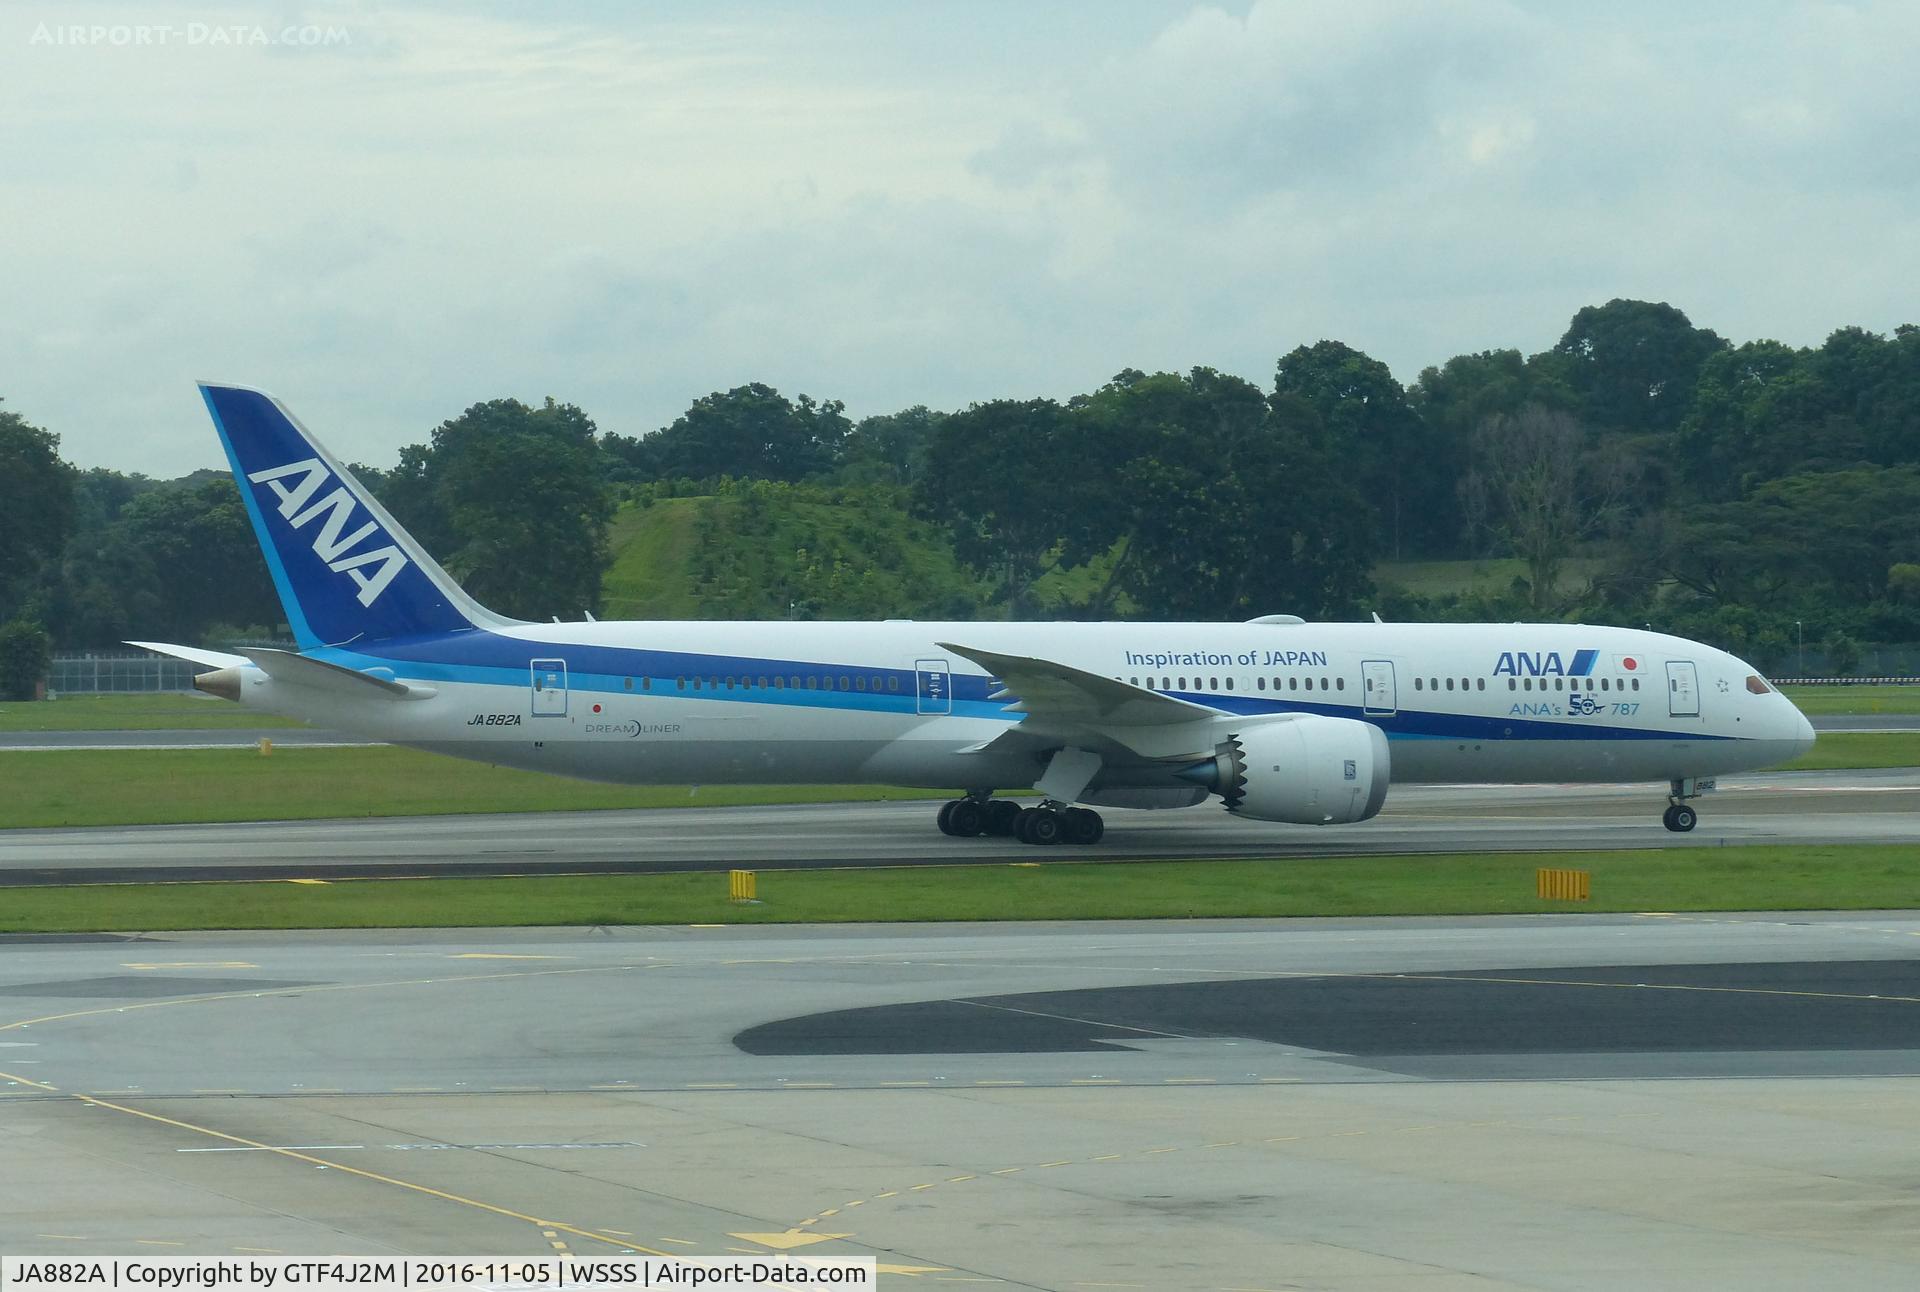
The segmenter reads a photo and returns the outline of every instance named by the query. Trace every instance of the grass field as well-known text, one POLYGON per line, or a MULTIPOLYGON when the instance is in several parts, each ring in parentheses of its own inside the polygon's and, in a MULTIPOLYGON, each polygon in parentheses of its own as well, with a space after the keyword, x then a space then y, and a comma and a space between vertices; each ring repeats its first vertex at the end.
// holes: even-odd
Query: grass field
POLYGON ((0 932, 144 931, 211 928, 463 927, 665 924, 1401 915, 1570 911, 1649 911, 1908 908, 1920 905, 1920 851, 1905 847, 1830 846, 1290 860, 931 867, 851 871, 761 871, 758 905, 730 904, 725 874, 524 878, 9 888, 0 911, 0 932), (1586 869, 1592 876, 1592 902, 1546 902, 1535 897, 1534 870, 1541 865, 1586 869))
POLYGON ((208 696, 194 694, 156 693, 129 695, 75 696, 48 702, 0 702, 0 732, 124 730, 209 730, 292 727, 300 724, 208 696))
MULTIPOLYGON (((143 751, 85 749, 0 753, 0 828, 116 825, 794 803, 938 798, 937 792, 870 786, 797 786, 627 787, 603 785, 478 764, 392 747, 337 749, 282 747, 266 758, 251 748, 143 751)), ((1920 732, 1908 733, 1838 733, 1825 736, 1809 755, 1787 766, 1794 770, 1920 766, 1920 732)))
POLYGON ((0 828, 139 824, 641 808, 906 799, 936 795, 874 786, 802 786, 628 787, 604 785, 482 765, 390 746, 352 749, 282 748, 265 758, 252 748, 160 751, 78 750, 0 754, 0 828))
POLYGON ((1783 766, 1780 770, 1830 770, 1920 766, 1920 732, 1839 732, 1820 735, 1813 749, 1801 757, 1783 766))
POLYGON ((1920 714, 1920 685, 1890 685, 1870 684, 1850 686, 1793 686, 1780 688, 1807 715, 1903 715, 1920 714))

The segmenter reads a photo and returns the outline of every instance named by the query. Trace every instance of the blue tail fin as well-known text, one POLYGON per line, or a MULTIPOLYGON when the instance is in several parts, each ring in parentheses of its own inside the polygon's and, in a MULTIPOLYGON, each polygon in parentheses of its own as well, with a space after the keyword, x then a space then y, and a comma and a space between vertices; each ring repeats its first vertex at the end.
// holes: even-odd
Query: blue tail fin
POLYGON ((512 622, 492 614, 471 600, 347 471, 271 396, 249 388, 203 383, 199 386, 222 441, 295 637, 302 650, 505 625, 512 622))

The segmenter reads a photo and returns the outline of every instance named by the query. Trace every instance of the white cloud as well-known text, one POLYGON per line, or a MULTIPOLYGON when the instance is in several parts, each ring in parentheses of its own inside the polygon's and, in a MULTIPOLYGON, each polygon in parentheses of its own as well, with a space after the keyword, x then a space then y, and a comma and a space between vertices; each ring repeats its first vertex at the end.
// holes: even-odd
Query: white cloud
MULTIPOLYGON (((637 434, 666 423, 702 392, 753 380, 849 401, 853 413, 1089 388, 1120 368, 1213 364, 1264 381, 1285 349, 1335 335, 1385 358, 1404 379, 1462 349, 1550 345, 1576 308, 1623 294, 1671 300, 1724 334, 1812 341, 1844 322, 1887 328, 1909 317, 1920 140, 1907 74, 1920 50, 1920 12, 1904 5, 1691 9, 1264 0, 1240 9, 1089 5, 1021 25, 995 9, 947 33, 879 9, 563 9, 561 19, 322 4, 289 10, 265 25, 338 24, 352 35, 340 48, 44 46, 31 43, 33 6, 0 17, 0 75, 10 126, 1 136, 0 396, 63 436, 75 460, 169 474, 214 461, 213 442, 186 382, 206 374, 269 384, 348 456, 380 462, 470 402, 503 394, 576 400, 608 429, 637 434)), ((121 4, 50 9, 70 21, 255 22, 256 10, 121 4)))

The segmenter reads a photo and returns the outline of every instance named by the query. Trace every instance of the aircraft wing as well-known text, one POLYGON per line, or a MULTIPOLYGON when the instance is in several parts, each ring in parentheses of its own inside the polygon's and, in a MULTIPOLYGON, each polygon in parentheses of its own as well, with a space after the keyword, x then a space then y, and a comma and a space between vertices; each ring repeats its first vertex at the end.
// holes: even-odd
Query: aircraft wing
POLYGON ((1032 726, 1067 735, 1076 729, 1136 746, 1139 742, 1127 736, 1143 728, 1177 727, 1210 721, 1219 715, 1207 707, 1043 658, 1005 654, 945 641, 938 645, 983 667, 1004 683, 1004 689, 992 698, 1019 697, 1009 710, 1029 715, 1020 728, 1032 726))

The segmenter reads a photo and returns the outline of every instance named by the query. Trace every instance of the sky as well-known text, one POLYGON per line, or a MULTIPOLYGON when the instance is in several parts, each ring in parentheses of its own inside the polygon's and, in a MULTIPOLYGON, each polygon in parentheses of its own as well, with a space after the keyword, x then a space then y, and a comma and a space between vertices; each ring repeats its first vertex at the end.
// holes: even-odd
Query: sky
POLYGON ((191 4, 25 1, 0 8, 0 393, 6 408, 60 435, 69 461, 169 477, 220 461, 194 379, 234 380, 274 391, 343 458, 382 466, 473 402, 507 396, 579 403, 604 431, 638 436, 667 425, 698 396, 753 381, 846 404, 851 417, 1001 397, 1072 396, 1120 372, 1212 366, 1269 386, 1276 358, 1298 345, 1338 338, 1385 361, 1403 382, 1459 352, 1550 348, 1578 308, 1620 296, 1669 301, 1725 337, 1816 344, 1836 327, 1920 322, 1919 5, 1332 0, 893 3, 191 4))

